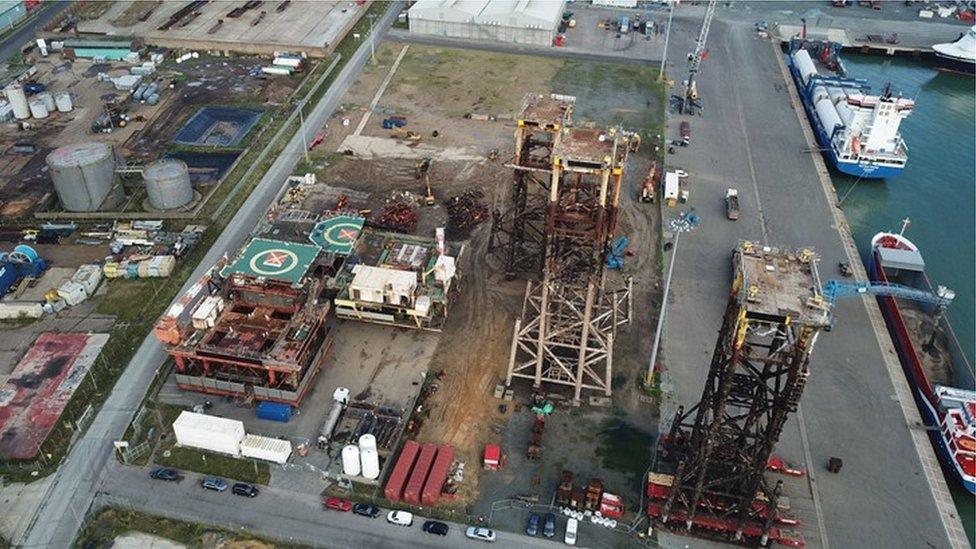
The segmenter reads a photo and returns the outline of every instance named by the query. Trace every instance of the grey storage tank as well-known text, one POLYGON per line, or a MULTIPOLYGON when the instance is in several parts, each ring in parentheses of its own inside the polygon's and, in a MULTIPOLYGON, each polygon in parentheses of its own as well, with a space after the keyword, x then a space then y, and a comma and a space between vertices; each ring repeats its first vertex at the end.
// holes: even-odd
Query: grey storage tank
POLYGON ((63 207, 66 211, 85 212, 114 209, 124 197, 121 185, 117 183, 115 158, 111 147, 105 143, 89 142, 60 147, 49 154, 46 159, 54 186, 63 207))
POLYGON ((150 204, 155 209, 172 209, 181 207, 191 202, 195 198, 187 166, 182 160, 174 159, 162 159, 151 164, 144 169, 143 176, 150 204))

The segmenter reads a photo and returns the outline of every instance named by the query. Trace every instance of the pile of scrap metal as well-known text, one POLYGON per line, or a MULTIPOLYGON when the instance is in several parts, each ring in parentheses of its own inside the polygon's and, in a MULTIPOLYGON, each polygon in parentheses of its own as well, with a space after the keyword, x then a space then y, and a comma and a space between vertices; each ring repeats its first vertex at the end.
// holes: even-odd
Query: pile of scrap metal
POLYGON ((417 214, 411 206, 403 202, 391 202, 383 207, 377 216, 369 219, 368 224, 372 227, 380 229, 404 233, 409 233, 413 231, 418 221, 417 214))
POLYGON ((485 194, 480 190, 472 190, 459 195, 451 197, 445 202, 448 212, 448 230, 451 237, 455 238, 467 236, 475 226, 479 224, 487 218, 488 212, 487 208, 482 202, 485 194))

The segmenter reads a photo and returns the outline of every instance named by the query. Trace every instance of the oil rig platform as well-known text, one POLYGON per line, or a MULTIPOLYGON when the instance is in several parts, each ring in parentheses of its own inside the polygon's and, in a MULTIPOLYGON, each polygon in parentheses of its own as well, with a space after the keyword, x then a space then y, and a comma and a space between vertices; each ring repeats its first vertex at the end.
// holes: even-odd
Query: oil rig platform
POLYGON ((662 435, 647 486, 648 504, 646 510, 655 527, 723 541, 753 545, 773 542, 789 546, 804 546, 803 536, 791 527, 799 523, 789 512, 787 499, 782 496, 782 480, 773 483, 765 476, 773 449, 790 414, 795 412, 810 373, 809 360, 820 332, 830 326, 830 304, 823 295, 815 254, 810 249, 792 250, 764 247, 746 240, 733 251, 734 279, 701 400, 689 409, 679 407, 668 433, 662 435))

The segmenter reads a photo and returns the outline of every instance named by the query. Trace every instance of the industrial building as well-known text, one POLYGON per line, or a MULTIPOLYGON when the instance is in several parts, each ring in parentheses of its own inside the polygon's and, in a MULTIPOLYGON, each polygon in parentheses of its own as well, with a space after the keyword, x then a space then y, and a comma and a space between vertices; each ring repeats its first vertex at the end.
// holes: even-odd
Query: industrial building
POLYGON ((553 45, 566 2, 551 0, 419 0, 408 11, 409 32, 415 33, 466 39, 484 40, 543 46, 553 45))
POLYGON ((27 16, 28 9, 24 0, 0 0, 0 32, 6 31, 11 29, 27 16))

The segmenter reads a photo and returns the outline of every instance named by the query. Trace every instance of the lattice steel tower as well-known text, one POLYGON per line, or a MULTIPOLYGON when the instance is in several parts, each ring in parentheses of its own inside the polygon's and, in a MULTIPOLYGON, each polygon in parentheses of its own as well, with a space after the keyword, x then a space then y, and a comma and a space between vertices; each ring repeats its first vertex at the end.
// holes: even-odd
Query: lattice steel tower
POLYGON ((661 524, 731 541, 765 541, 787 537, 776 524, 796 524, 782 516, 778 504, 781 482, 771 486, 764 475, 770 455, 790 414, 795 412, 810 373, 809 360, 819 333, 829 325, 830 305, 823 297, 814 254, 809 250, 781 250, 743 242, 734 252, 735 276, 701 400, 687 411, 679 408, 668 434, 662 437, 655 473, 650 476, 648 513, 661 524))

